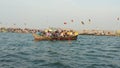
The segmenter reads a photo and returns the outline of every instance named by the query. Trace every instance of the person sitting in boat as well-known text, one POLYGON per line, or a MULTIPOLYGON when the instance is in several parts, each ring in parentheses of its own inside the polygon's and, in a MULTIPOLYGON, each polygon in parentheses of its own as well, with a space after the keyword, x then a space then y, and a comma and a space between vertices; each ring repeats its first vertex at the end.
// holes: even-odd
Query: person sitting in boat
POLYGON ((55 37, 59 37, 60 35, 61 34, 57 31, 55 31, 54 35, 55 37))
POLYGON ((41 36, 41 32, 39 31, 37 32, 36 33, 36 34, 41 36))
POLYGON ((41 31, 41 36, 45 36, 46 35, 45 31, 41 31))
POLYGON ((46 31, 46 36, 49 37, 52 35, 50 31, 48 31, 47 33, 46 31))
POLYGON ((60 36, 62 37, 66 37, 67 35, 66 31, 64 30, 60 32, 60 36))
POLYGON ((61 38, 62 37, 64 37, 64 32, 62 30, 60 33, 61 38))
POLYGON ((73 36, 73 30, 72 32, 71 30, 67 32, 68 37, 69 36, 73 36))
POLYGON ((76 36, 80 34, 78 32, 74 32, 74 36, 76 36))

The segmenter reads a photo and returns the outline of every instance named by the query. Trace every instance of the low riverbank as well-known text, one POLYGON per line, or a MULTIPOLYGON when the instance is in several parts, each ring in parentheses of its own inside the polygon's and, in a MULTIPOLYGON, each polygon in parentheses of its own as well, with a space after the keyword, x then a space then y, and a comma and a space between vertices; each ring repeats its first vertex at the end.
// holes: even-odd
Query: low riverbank
POLYGON ((80 30, 79 33, 81 35, 90 35, 103 36, 117 36, 118 35, 117 31, 104 30, 80 30))
POLYGON ((33 29, 27 28, 22 29, 24 28, 8 28, 2 27, 1 29, 0 27, 0 32, 6 32, 19 33, 35 33, 41 30, 37 29, 33 29))
MULTIPOLYGON (((80 35, 90 35, 103 36, 120 36, 120 31, 118 30, 114 31, 110 30, 112 31, 108 30, 110 31, 106 30, 80 30, 78 31, 80 35)), ((35 33, 43 30, 40 29, 36 29, 24 28, 9 28, 1 27, 0 30, 0 32, 6 32, 19 33, 35 33)))

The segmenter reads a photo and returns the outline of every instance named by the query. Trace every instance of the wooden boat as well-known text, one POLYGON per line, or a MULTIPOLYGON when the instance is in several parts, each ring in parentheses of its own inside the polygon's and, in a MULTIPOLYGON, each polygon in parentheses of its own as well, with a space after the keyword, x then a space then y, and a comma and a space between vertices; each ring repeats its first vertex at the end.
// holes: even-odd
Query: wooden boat
POLYGON ((42 40, 77 40, 77 36, 73 36, 63 37, 52 37, 42 36, 35 34, 33 34, 34 39, 37 40, 41 41, 42 40))

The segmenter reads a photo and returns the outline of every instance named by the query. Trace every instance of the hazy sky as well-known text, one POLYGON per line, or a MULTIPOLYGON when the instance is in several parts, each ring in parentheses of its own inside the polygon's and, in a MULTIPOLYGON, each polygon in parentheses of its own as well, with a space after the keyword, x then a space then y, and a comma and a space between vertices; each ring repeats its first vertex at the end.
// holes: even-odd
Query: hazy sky
POLYGON ((118 17, 120 17, 120 0, 0 0, 0 22, 1 24, 0 25, 13 26, 13 24, 16 24, 17 27, 25 27, 24 23, 28 24, 26 26, 26 27, 33 28, 41 28, 54 27, 67 28, 71 28, 79 30, 80 29, 104 29, 108 30, 108 29, 112 30, 116 29, 120 29, 120 21, 117 20, 118 17), (84 21, 85 25, 83 25, 79 22, 84 21), (88 19, 91 19, 91 23, 89 23, 88 19), (64 22, 67 22, 66 26, 65 24, 64 26, 64 22), (75 22, 71 22, 72 18, 74 21, 75 22))

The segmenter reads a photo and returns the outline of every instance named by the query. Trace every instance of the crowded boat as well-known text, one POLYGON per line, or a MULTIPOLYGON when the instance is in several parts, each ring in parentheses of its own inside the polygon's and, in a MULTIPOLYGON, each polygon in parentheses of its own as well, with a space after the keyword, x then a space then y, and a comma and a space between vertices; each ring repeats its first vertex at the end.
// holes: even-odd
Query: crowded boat
POLYGON ((76 40, 79 33, 75 31, 71 30, 66 30, 54 28, 49 28, 42 31, 39 31, 33 34, 35 40, 76 40))

